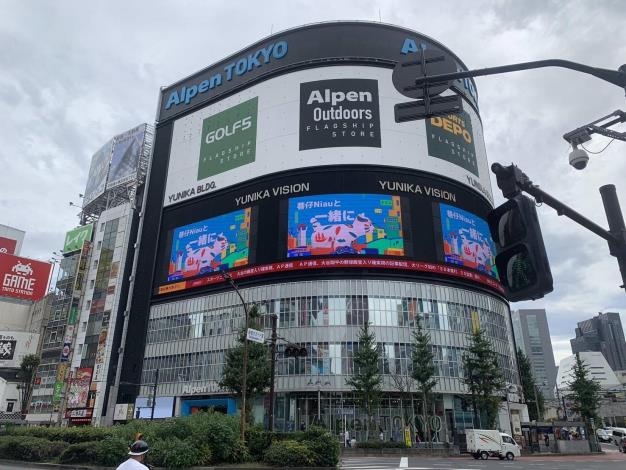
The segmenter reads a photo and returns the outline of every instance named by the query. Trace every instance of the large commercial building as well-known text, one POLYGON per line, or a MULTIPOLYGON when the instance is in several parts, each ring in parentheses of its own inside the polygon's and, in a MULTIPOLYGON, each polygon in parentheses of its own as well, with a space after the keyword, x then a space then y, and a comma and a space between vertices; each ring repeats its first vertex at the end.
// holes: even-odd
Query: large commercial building
POLYGON ((619 313, 613 312, 608 312, 604 313, 600 312, 597 316, 590 319, 578 322, 576 330, 576 337, 570 340, 572 351, 575 354, 581 352, 594 351, 602 353, 610 366, 615 371, 622 370, 626 370, 626 341, 619 313))
POLYGON ((115 380, 118 354, 113 345, 116 333, 119 340, 125 310, 129 276, 133 258, 133 246, 138 224, 137 199, 143 185, 152 148, 153 126, 142 124, 110 139, 93 155, 84 193, 84 200, 79 226, 66 233, 52 300, 49 308, 51 312, 44 330, 41 358, 27 420, 34 423, 85 424, 100 424, 102 415, 106 413, 107 383, 115 380))
MULTIPOLYGON (((402 417, 412 401, 403 400, 395 379, 409 374, 411 334, 419 315, 432 337, 438 370, 437 396, 431 423, 439 440, 457 440, 467 426, 475 426, 461 361, 476 327, 485 331, 492 344, 510 391, 519 383, 509 308, 502 294, 494 262, 495 248, 485 219, 492 206, 491 186, 475 86, 471 79, 456 82, 445 94, 458 93, 462 98, 462 112, 426 120, 397 123, 393 107, 416 96, 393 77, 397 63, 419 60, 422 50, 445 56, 458 70, 467 68, 456 55, 434 40, 410 30, 377 23, 341 22, 302 27, 270 36, 233 55, 162 90, 157 119, 154 151, 141 218, 137 261, 131 277, 131 299, 123 335, 123 364, 117 385, 117 406, 136 405, 136 416, 149 404, 158 369, 157 406, 159 416, 185 415, 210 407, 236 413, 235 399, 218 385, 227 352, 243 324, 243 306, 220 273, 228 270, 247 303, 257 302, 264 313, 278 315, 278 335, 307 348, 307 358, 286 358, 280 346, 277 361, 276 428, 290 430, 321 421, 338 434, 345 427, 359 436, 364 417, 346 380, 354 371, 353 358, 361 325, 370 321, 382 350, 381 365, 385 395, 376 418, 388 438, 402 432, 402 417)), ((501 428, 521 433, 519 422, 529 419, 514 393, 504 397, 501 428)), ((255 402, 254 413, 258 423, 266 417, 267 399, 255 402)))
POLYGON ((40 306, 48 303, 51 296, 46 294, 50 275, 51 265, 47 263, 20 256, 25 233, 21 230, 0 224, 0 424, 11 423, 23 423, 22 408, 27 399, 18 374, 22 360, 25 356, 37 353, 40 345, 42 325, 46 316, 40 306))
POLYGON ((552 400, 554 396, 554 388, 557 372, 545 309, 522 309, 511 312, 513 328, 516 345, 529 359, 536 384, 541 390, 545 398, 552 400))

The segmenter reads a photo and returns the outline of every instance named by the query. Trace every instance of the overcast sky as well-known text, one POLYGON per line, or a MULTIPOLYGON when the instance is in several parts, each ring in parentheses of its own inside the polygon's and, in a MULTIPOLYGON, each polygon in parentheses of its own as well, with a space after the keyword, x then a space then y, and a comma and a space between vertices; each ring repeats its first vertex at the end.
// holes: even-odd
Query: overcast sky
MULTIPOLYGON (((115 134, 154 119, 159 88, 196 71, 274 32, 308 23, 333 20, 380 20, 413 29, 446 44, 472 69, 538 59, 561 58, 615 70, 626 61, 626 4, 622 1, 446 1, 261 1, 161 1, 108 2, 0 0, 0 116, 0 223, 27 231, 23 255, 46 260, 62 247, 65 232, 77 224, 77 210, 67 203, 81 204, 77 194, 84 192, 91 155, 115 134)), ((579 172, 568 165, 569 148, 561 135, 618 109, 626 109, 624 91, 601 80, 564 69, 544 69, 476 79, 489 161, 518 164, 537 184, 601 225, 606 226, 598 186, 616 183, 622 206, 626 209, 626 143, 615 141, 601 155, 592 155, 587 169, 579 172)), ((555 280, 554 292, 540 301, 512 304, 512 308, 546 308, 557 361, 570 352, 568 339, 574 336, 575 323, 601 311, 620 311, 626 324, 626 298, 615 259, 609 256, 606 242, 544 206, 538 211, 555 280)), ((596 136, 585 146, 594 152, 603 149, 609 140, 596 136)), ((496 203, 503 201, 496 187, 496 203)))

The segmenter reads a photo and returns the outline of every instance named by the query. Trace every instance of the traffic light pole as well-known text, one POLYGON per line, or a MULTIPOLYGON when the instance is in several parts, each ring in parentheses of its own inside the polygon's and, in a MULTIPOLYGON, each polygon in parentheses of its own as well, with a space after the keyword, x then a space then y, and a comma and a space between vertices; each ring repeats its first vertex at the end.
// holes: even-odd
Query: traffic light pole
POLYGON ((498 185, 506 198, 511 198, 524 191, 534 197, 537 202, 544 203, 556 210, 559 216, 565 216, 609 242, 610 254, 616 257, 619 265, 623 283, 620 287, 626 289, 626 228, 614 185, 601 186, 600 191, 609 225, 609 232, 533 184, 526 174, 514 165, 505 167, 495 162, 491 167, 497 178, 498 185))
POLYGON ((268 427, 270 432, 273 432, 274 428, 274 417, 275 395, 275 376, 276 354, 277 330, 277 314, 273 313, 271 316, 271 328, 272 332, 271 334, 270 353, 271 357, 270 372, 271 377, 269 397, 269 418, 268 427))

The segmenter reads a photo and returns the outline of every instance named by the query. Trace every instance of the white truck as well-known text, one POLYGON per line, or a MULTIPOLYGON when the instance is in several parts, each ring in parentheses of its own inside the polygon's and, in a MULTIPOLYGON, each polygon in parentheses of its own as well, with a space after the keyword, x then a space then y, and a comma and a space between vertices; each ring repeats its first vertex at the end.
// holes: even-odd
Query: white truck
POLYGON ((513 438, 506 433, 502 433, 497 430, 466 429, 466 433, 467 451, 476 459, 488 459, 489 456, 496 456, 502 459, 512 460, 521 455, 520 448, 513 438))

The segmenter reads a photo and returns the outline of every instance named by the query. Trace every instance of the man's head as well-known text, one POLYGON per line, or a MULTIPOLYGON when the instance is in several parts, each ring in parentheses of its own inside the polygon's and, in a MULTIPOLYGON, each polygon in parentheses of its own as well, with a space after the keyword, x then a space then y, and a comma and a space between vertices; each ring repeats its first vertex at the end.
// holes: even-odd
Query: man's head
POLYGON ((146 454, 149 450, 148 445, 145 441, 141 440, 137 440, 131 445, 130 450, 128 454, 131 458, 140 462, 143 462, 146 454))

